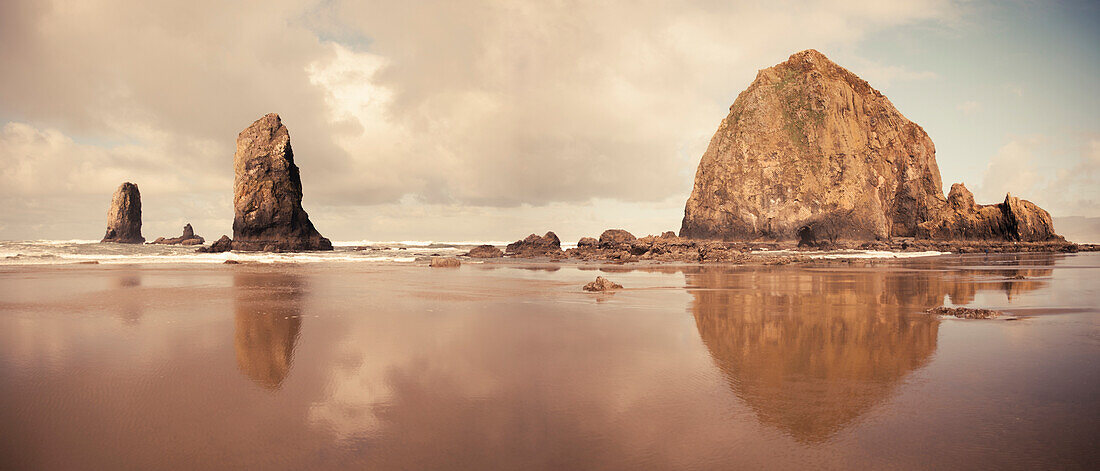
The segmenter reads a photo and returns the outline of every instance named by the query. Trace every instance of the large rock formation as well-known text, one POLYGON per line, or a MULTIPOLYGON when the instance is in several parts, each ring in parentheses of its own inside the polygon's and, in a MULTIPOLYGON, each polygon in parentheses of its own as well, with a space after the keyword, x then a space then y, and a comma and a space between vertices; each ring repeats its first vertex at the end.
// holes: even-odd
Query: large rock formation
POLYGON ((108 221, 106 233, 100 242, 110 242, 140 244, 146 241, 141 233, 141 205, 139 189, 135 183, 126 182, 121 184, 114 194, 108 213, 108 221))
POLYGON ((295 164, 288 131, 277 114, 272 113, 260 118, 239 134, 235 156, 233 248, 239 250, 283 251, 332 250, 331 242, 319 234, 309 219, 301 204, 303 194, 299 170, 295 164))
POLYGON ((1042 241, 1056 237, 1045 211, 1021 200, 1011 216, 1026 219, 1024 232, 1004 231, 1012 225, 987 227, 979 216, 977 226, 970 226, 970 208, 959 214, 945 199, 932 141, 921 127, 905 118, 882 94, 860 78, 813 49, 793 54, 787 61, 759 72, 753 83, 738 96, 699 163, 693 191, 687 203, 680 236, 705 239, 741 240, 761 238, 783 240, 799 239, 808 244, 820 239, 883 240, 892 237, 955 237, 959 234, 982 233, 980 237, 1005 240, 1042 241))

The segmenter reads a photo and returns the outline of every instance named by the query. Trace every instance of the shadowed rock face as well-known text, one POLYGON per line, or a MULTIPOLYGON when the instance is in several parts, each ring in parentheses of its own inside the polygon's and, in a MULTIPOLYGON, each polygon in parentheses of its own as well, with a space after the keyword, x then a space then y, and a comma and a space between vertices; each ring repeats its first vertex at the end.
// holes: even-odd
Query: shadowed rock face
POLYGON ((268 389, 278 389, 290 371, 301 326, 301 281, 295 277, 281 274, 241 274, 235 276, 235 288, 237 292, 235 304, 235 348, 238 367, 242 373, 258 384, 268 389))
POLYGON ((332 250, 331 242, 320 235, 309 219, 301 204, 303 194, 299 170, 295 164, 288 131, 277 114, 269 114, 255 122, 239 134, 235 156, 233 249, 240 250, 281 251, 332 250))
POLYGON ((106 232, 101 242, 131 243, 136 244, 144 243, 145 240, 141 233, 141 205, 139 189, 136 184, 125 182, 114 193, 108 213, 108 222, 106 232))
POLYGON ((699 239, 747 240, 762 238, 785 240, 883 240, 892 237, 951 237, 959 233, 975 233, 986 239, 1040 241, 1056 237, 1051 226, 1043 224, 1044 211, 1027 202, 1014 203, 1012 221, 1025 220, 1023 232, 1010 224, 986 224, 983 218, 958 217, 945 199, 932 141, 921 127, 905 118, 885 96, 861 79, 813 49, 793 54, 787 61, 760 71, 752 84, 738 96, 700 161, 692 193, 686 205, 680 236, 699 239), (957 221, 936 232, 943 220, 957 221))

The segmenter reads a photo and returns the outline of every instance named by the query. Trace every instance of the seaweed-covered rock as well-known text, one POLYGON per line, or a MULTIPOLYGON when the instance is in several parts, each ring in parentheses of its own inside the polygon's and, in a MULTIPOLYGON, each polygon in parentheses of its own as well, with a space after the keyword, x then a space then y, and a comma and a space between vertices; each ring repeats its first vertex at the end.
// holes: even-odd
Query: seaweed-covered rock
POLYGON ((584 291, 596 292, 611 291, 624 288, 623 286, 613 282, 601 276, 597 276, 594 282, 590 282, 583 287, 584 291))

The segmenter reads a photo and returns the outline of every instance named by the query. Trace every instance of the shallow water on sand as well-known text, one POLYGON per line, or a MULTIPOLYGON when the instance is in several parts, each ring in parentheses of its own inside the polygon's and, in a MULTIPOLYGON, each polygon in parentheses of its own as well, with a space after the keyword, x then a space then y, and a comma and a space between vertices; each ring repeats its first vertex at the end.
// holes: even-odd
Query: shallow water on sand
POLYGON ((1095 468, 1100 457, 1100 254, 931 257, 862 266, 826 261, 815 267, 651 267, 644 269, 482 263, 448 270, 396 264, 148 265, 0 266, 0 469, 316 469, 320 468, 447 469, 1010 468, 1095 468), (1002 309, 1017 320, 964 320, 932 318, 920 311, 944 304, 1002 309), (585 294, 579 288, 599 274, 628 288, 613 294, 585 294))

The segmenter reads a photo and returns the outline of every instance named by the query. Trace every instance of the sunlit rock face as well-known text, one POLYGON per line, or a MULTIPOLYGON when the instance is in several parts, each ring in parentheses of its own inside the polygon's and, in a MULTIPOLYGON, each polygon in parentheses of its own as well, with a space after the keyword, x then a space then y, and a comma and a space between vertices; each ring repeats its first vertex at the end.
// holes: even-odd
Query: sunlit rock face
POLYGON ((301 284, 296 277, 280 274, 248 274, 240 273, 235 276, 236 299, 235 304, 235 348, 238 367, 242 373, 258 384, 268 389, 279 389, 291 370, 294 352, 301 328, 301 284))
POLYGON ((982 239, 1042 242, 1056 237, 1048 214, 1032 203, 1009 196, 1001 205, 949 205, 945 198, 933 142, 923 128, 904 117, 885 96, 856 75, 812 49, 792 54, 787 61, 760 71, 751 85, 738 96, 712 139, 699 164, 692 193, 686 204, 680 236, 698 239, 749 240, 761 238, 783 240, 881 240, 899 236, 944 239, 982 239))
POLYGON ((787 270, 742 273, 703 272, 688 278, 694 299, 692 310, 701 339, 736 395, 754 410, 761 421, 779 428, 801 442, 822 442, 879 403, 889 399, 900 382, 913 371, 925 365, 937 347, 938 319, 908 312, 939 305, 943 298, 943 291, 906 287, 902 279, 886 275, 838 277, 835 273, 825 276, 787 270), (737 286, 741 289, 707 289, 737 286))
POLYGON ((332 250, 331 242, 318 233, 301 204, 303 193, 299 169, 295 164, 289 133, 277 114, 272 113, 260 118, 239 134, 234 159, 234 197, 233 248, 237 250, 280 251, 332 250))

